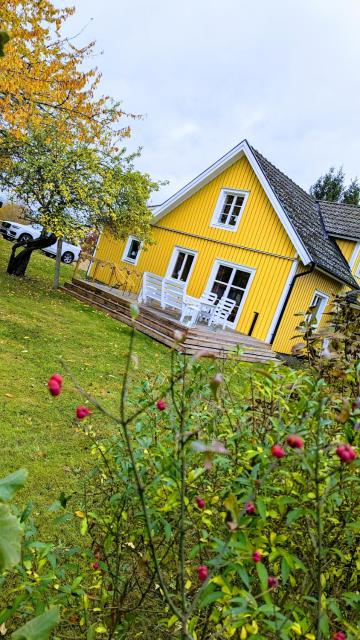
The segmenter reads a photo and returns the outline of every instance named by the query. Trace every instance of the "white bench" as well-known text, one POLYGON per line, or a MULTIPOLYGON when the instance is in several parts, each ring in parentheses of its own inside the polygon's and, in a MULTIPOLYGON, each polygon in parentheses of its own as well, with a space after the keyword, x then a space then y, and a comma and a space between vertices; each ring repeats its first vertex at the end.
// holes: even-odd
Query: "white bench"
POLYGON ((184 305, 186 287, 186 283, 179 281, 175 281, 168 279, 163 279, 162 286, 162 295, 161 306, 164 308, 169 307, 176 310, 182 312, 184 305))

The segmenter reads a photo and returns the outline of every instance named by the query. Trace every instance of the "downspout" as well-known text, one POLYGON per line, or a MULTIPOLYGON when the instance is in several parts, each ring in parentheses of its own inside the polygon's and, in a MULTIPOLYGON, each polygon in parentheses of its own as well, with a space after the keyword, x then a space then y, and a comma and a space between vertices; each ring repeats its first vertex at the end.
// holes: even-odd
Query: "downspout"
POLYGON ((315 263, 311 263, 311 266, 309 270, 294 275, 290 285, 279 316, 269 344, 273 344, 282 320, 293 289, 296 281, 299 278, 310 274, 314 271, 315 267, 315 263))

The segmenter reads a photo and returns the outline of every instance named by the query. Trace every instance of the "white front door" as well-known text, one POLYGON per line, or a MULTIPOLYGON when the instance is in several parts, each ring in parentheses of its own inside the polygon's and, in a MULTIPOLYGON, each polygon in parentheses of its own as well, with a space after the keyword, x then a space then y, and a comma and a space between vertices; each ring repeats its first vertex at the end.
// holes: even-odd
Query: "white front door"
POLYGON ((228 298, 236 302, 234 309, 230 314, 227 321, 229 327, 235 328, 237 324, 247 295, 256 270, 220 260, 216 260, 208 283, 207 290, 217 294, 219 300, 223 297, 228 298))

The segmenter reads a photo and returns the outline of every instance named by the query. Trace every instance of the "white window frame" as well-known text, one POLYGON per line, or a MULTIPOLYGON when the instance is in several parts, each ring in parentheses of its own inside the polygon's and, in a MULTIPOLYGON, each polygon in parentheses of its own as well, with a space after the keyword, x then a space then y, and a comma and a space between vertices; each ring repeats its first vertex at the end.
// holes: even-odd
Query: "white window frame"
POLYGON ((139 260, 143 244, 136 236, 130 236, 128 237, 122 257, 122 261, 125 262, 135 265, 137 265, 139 260), (128 254, 133 240, 140 242, 139 250, 135 259, 128 258, 128 254))
POLYGON ((329 296, 323 292, 315 289, 310 306, 311 307, 314 305, 315 299, 317 296, 321 298, 322 299, 318 307, 318 310, 316 314, 316 322, 314 325, 316 329, 319 325, 321 321, 324 312, 329 301, 329 296))
POLYGON ((240 264, 231 262, 220 259, 216 259, 212 268, 205 290, 207 292, 211 292, 212 287, 218 270, 220 265, 223 265, 235 268, 251 274, 248 282, 242 299, 237 313, 235 318, 233 322, 227 322, 227 325, 229 328, 236 329, 244 306, 252 284, 254 277, 255 277, 256 269, 240 264))
POLYGON ((224 229, 229 231, 236 232, 237 231, 246 206, 247 200, 249 195, 248 191, 241 190, 237 190, 226 188, 222 188, 211 220, 210 226, 215 228, 224 229), (227 224, 223 224, 218 222, 220 216, 224 205, 225 204, 225 200, 228 195, 243 196, 244 200, 242 205, 235 225, 231 226, 227 224))
POLYGON ((194 256, 194 259, 190 268, 187 279, 185 283, 186 285, 189 282, 197 259, 198 251, 197 251, 180 246, 175 246, 172 255, 170 259, 165 277, 176 282, 185 282, 177 278, 173 278, 171 275, 174 269, 177 260, 178 254, 181 251, 194 256))

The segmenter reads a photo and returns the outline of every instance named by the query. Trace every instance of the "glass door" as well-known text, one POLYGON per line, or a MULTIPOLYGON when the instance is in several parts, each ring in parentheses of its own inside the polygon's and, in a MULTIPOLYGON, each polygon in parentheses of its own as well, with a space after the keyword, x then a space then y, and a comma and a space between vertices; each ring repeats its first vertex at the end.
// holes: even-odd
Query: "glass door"
POLYGON ((237 322, 241 304, 245 293, 249 285, 251 275, 251 271, 245 271, 240 268, 224 263, 225 264, 218 263, 214 278, 210 288, 211 292, 216 293, 219 301, 223 297, 235 300, 235 306, 228 318, 228 323, 235 326, 237 322))

